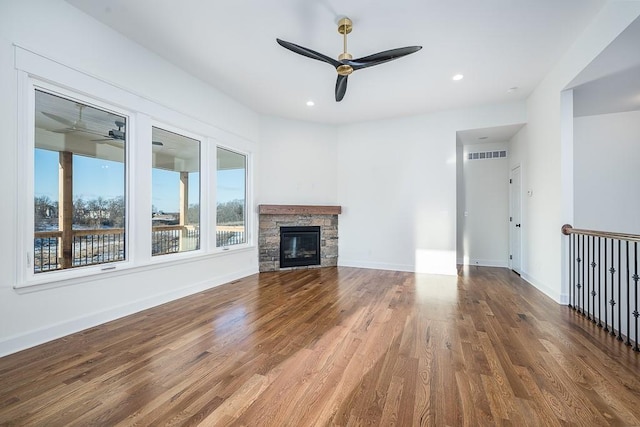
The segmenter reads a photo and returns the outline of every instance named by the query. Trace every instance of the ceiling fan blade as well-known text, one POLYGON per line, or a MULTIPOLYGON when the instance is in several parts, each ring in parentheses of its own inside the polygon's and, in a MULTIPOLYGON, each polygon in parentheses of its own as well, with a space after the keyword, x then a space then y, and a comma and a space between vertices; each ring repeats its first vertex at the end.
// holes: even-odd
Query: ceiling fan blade
POLYGON ((420 46, 407 46, 409 47, 398 48, 376 53, 368 56, 351 60, 347 60, 348 64, 352 66, 354 70, 365 68, 372 66, 381 64, 416 52, 423 48, 420 46))
POLYGON ((336 102, 340 102, 344 97, 346 92, 347 86, 348 76, 346 75, 338 75, 337 78, 335 90, 335 96, 336 102))
POLYGON ((55 133, 59 133, 64 134, 75 132, 77 130, 70 127, 66 128, 53 130, 51 132, 55 133))
POLYGON ((74 126, 74 122, 65 118, 62 117, 55 114, 50 113, 46 112, 42 112, 43 115, 56 121, 63 124, 68 127, 72 127, 74 126))
POLYGON ((106 137, 103 139, 94 139, 90 141, 95 142, 98 144, 104 144, 112 146, 118 148, 123 148, 124 146, 124 141, 116 139, 110 137, 106 137))
POLYGON ((313 59, 320 61, 325 62, 337 68, 338 66, 342 65, 341 62, 322 54, 312 50, 280 39, 276 39, 278 43, 283 47, 294 52, 307 57, 313 59))

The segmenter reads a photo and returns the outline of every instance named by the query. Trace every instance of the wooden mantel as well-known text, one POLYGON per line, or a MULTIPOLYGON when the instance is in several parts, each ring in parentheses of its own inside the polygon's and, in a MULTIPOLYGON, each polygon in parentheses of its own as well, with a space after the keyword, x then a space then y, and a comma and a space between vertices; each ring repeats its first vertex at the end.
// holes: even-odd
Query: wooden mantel
POLYGON ((284 215, 336 215, 341 214, 341 206, 329 206, 307 205, 259 205, 259 214, 284 215))

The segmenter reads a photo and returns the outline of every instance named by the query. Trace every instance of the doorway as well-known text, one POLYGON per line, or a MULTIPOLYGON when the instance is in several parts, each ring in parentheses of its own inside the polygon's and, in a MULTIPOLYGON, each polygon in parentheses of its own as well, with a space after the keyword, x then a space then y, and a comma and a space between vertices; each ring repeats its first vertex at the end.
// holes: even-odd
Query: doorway
POLYGON ((510 206, 509 231, 510 241, 510 246, 509 267, 520 276, 521 270, 521 232, 522 228, 521 215, 521 167, 518 165, 510 170, 510 188, 509 192, 510 206))

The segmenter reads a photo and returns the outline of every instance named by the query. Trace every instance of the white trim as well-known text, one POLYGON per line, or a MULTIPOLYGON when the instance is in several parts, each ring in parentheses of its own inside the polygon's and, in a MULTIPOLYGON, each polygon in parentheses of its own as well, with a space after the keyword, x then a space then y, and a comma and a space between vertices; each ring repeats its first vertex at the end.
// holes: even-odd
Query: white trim
POLYGON ((145 144, 126 144, 127 150, 126 156, 127 214, 126 221, 127 261, 108 263, 109 271, 104 270, 104 265, 92 266, 35 274, 33 270, 33 217, 20 211, 30 206, 33 213, 33 168, 19 169, 16 177, 20 187, 17 192, 18 248, 15 255, 16 277, 13 288, 22 292, 29 287, 39 290, 84 283, 133 271, 160 263, 194 261, 214 255, 227 254, 254 248, 251 238, 256 215, 253 209, 252 168, 253 151, 258 148, 253 142, 181 113, 96 77, 66 66, 61 63, 14 45, 19 88, 18 99, 18 159, 26 165, 33 165, 35 93, 36 88, 108 110, 127 117, 127 143, 132 138, 150 141, 151 128, 145 129, 136 125, 138 120, 144 125, 155 123, 168 130, 179 129, 179 133, 201 140, 201 235, 210 235, 211 227, 207 228, 206 219, 212 217, 215 221, 215 210, 211 207, 215 202, 215 188, 205 187, 205 178, 211 178, 211 168, 215 167, 215 150, 211 147, 220 146, 243 155, 246 159, 246 213, 247 243, 223 250, 207 244, 202 238, 199 250, 173 254, 168 262, 166 257, 151 257, 150 241, 134 248, 129 243, 138 239, 150 239, 150 220, 146 219, 152 206, 145 207, 146 194, 150 194, 151 179, 146 180, 135 178, 141 172, 151 172, 150 155, 145 144), (139 161, 142 169, 133 171, 130 166, 139 161), (26 266, 29 258, 32 265, 26 266), (179 126, 169 125, 178 122, 179 126), (213 159, 213 163, 204 163, 213 159))
MULTIPOLYGON (((207 212, 207 208, 212 201, 210 196, 215 193, 215 188, 211 188, 208 180, 210 168, 208 166, 216 163, 207 163, 209 160, 208 154, 210 149, 210 138, 161 121, 151 119, 149 130, 152 136, 153 127, 195 140, 199 142, 199 161, 198 165, 199 169, 199 205, 200 213, 199 224, 200 236, 199 249, 195 250, 153 256, 152 251, 150 247, 146 257, 150 263, 156 262, 160 258, 165 259, 188 254, 192 256, 196 256, 208 253, 212 249, 208 247, 208 239, 204 239, 203 236, 208 236, 210 232, 209 222, 205 220, 207 212)), ((151 175, 149 181, 150 186, 149 190, 150 198, 149 213, 153 204, 153 167, 151 159, 149 159, 149 170, 151 175)), ((150 226, 152 226, 151 219, 149 218, 150 226)), ((151 137, 149 143, 154 139, 151 137)))
MULTIPOLYGON (((574 202, 575 204, 574 185, 574 107, 573 90, 565 90, 560 93, 561 110, 560 114, 561 140, 561 219, 561 225, 566 224, 575 225, 574 220, 574 202)), ((560 255, 561 259, 560 268, 561 275, 560 282, 560 288, 568 304, 568 298, 567 294, 571 285, 568 277, 571 261, 567 255, 569 251, 569 245, 570 241, 568 237, 562 235, 560 243, 560 255)))
POLYGON ((553 288, 543 284, 537 279, 524 272, 521 272, 521 278, 553 300, 559 304, 566 304, 568 300, 567 294, 562 293, 558 293, 556 288, 553 288))
POLYGON ((519 263, 518 270, 513 269, 512 255, 513 253, 513 239, 514 232, 511 224, 514 216, 514 207, 512 184, 513 175, 515 170, 518 169, 520 178, 519 184, 520 204, 519 208, 520 218, 520 223, 523 223, 523 208, 522 191, 523 169, 520 162, 518 162, 510 167, 509 174, 509 192, 508 196, 509 202, 509 216, 511 220, 509 222, 509 231, 508 235, 509 243, 509 255, 506 266, 521 275, 523 267, 523 236, 522 227, 520 230, 520 239, 518 251, 519 255, 519 263))
MULTIPOLYGON (((33 176, 35 141, 34 131, 35 115, 35 95, 36 91, 62 97, 69 100, 77 102, 126 117, 127 125, 127 139, 125 145, 125 200, 127 215, 125 219, 125 247, 130 248, 130 236, 135 232, 136 224, 129 219, 136 213, 136 207, 132 202, 135 196, 129 181, 131 177, 131 165, 136 157, 129 145, 130 132, 135 132, 135 125, 132 120, 133 112, 66 89, 34 77, 29 77, 22 73, 21 90, 26 91, 19 94, 19 98, 27 99, 26 105, 27 111, 20 109, 19 114, 19 124, 27 129, 21 129, 22 135, 25 139, 20 141, 21 158, 25 160, 24 165, 31 165, 30 167, 18 168, 19 193, 24 196, 19 202, 18 208, 22 207, 27 212, 34 212, 34 180, 33 176)), ((134 258, 128 250, 126 260, 109 263, 50 272, 35 273, 33 267, 33 239, 34 221, 33 214, 23 214, 18 217, 26 216, 18 232, 22 237, 19 242, 18 254, 30 254, 31 263, 23 263, 18 272, 17 281, 14 288, 19 288, 31 286, 46 282, 65 280, 90 275, 98 275, 105 272, 105 265, 110 269, 122 269, 131 267, 134 263, 134 258)), ((20 264, 20 258, 15 263, 20 264)))
POLYGON ((56 339, 92 327, 172 301, 210 289, 258 273, 258 269, 254 267, 230 274, 214 277, 201 282, 168 292, 122 305, 86 315, 22 334, 6 338, 0 342, 0 357, 56 339))
POLYGON ((510 268, 508 260, 493 260, 473 259, 469 259, 465 263, 463 259, 458 259, 457 262, 459 265, 478 266, 489 267, 493 267, 510 268))
MULTIPOLYGON (((212 244, 211 251, 218 253, 230 251, 240 248, 251 247, 253 244, 253 224, 259 221, 254 209, 252 184, 253 180, 253 157, 251 152, 240 150, 223 143, 216 143, 214 152, 215 160, 213 164, 217 165, 217 151, 218 148, 240 155, 245 156, 245 205, 244 209, 245 219, 245 243, 236 245, 229 246, 217 247, 216 235, 217 229, 217 212, 215 212, 212 224, 215 224, 213 233, 211 233, 213 239, 212 244)), ((216 179, 212 188, 217 190, 217 166, 215 172, 216 179)), ((217 197, 213 204, 217 207, 217 197)), ((214 193, 217 195, 217 191, 214 193)))
MULTIPOLYGON (((386 270, 393 271, 398 271, 416 273, 415 265, 395 264, 365 261, 351 260, 345 260, 339 257, 338 266, 343 267, 350 267, 368 269, 386 270)), ((438 275, 453 276, 457 275, 457 269, 455 268, 447 270, 447 272, 437 273, 421 272, 421 274, 433 274, 438 275)))
POLYGON ((64 62, 14 43, 15 57, 15 68, 42 79, 68 88, 72 88, 91 97, 101 97, 124 107, 129 106, 137 106, 133 110, 144 112, 168 123, 176 122, 185 124, 184 126, 197 132, 230 142, 235 146, 248 147, 256 143, 243 136, 210 124, 194 116, 179 111, 130 88, 123 87, 114 82, 80 69, 65 65, 64 62), (96 82, 106 88, 97 93, 94 87, 96 82), (87 86, 92 89, 86 93, 87 86), (179 119, 171 121, 177 117, 179 119))

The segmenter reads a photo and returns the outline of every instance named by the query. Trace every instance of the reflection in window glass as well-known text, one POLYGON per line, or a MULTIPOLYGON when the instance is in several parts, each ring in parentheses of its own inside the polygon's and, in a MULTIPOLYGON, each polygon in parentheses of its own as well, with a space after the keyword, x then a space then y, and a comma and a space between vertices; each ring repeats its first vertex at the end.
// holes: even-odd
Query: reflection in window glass
POLYGON ((197 250, 200 248, 200 141, 156 127, 152 127, 152 256, 197 250))
POLYGON ((34 208, 34 273, 39 273, 124 260, 126 256, 125 245, 125 169, 126 117, 36 89, 35 96, 34 208))
POLYGON ((246 156, 235 152, 217 147, 217 187, 216 191, 217 205, 216 247, 224 247, 246 243, 247 239, 246 232, 246 156))

